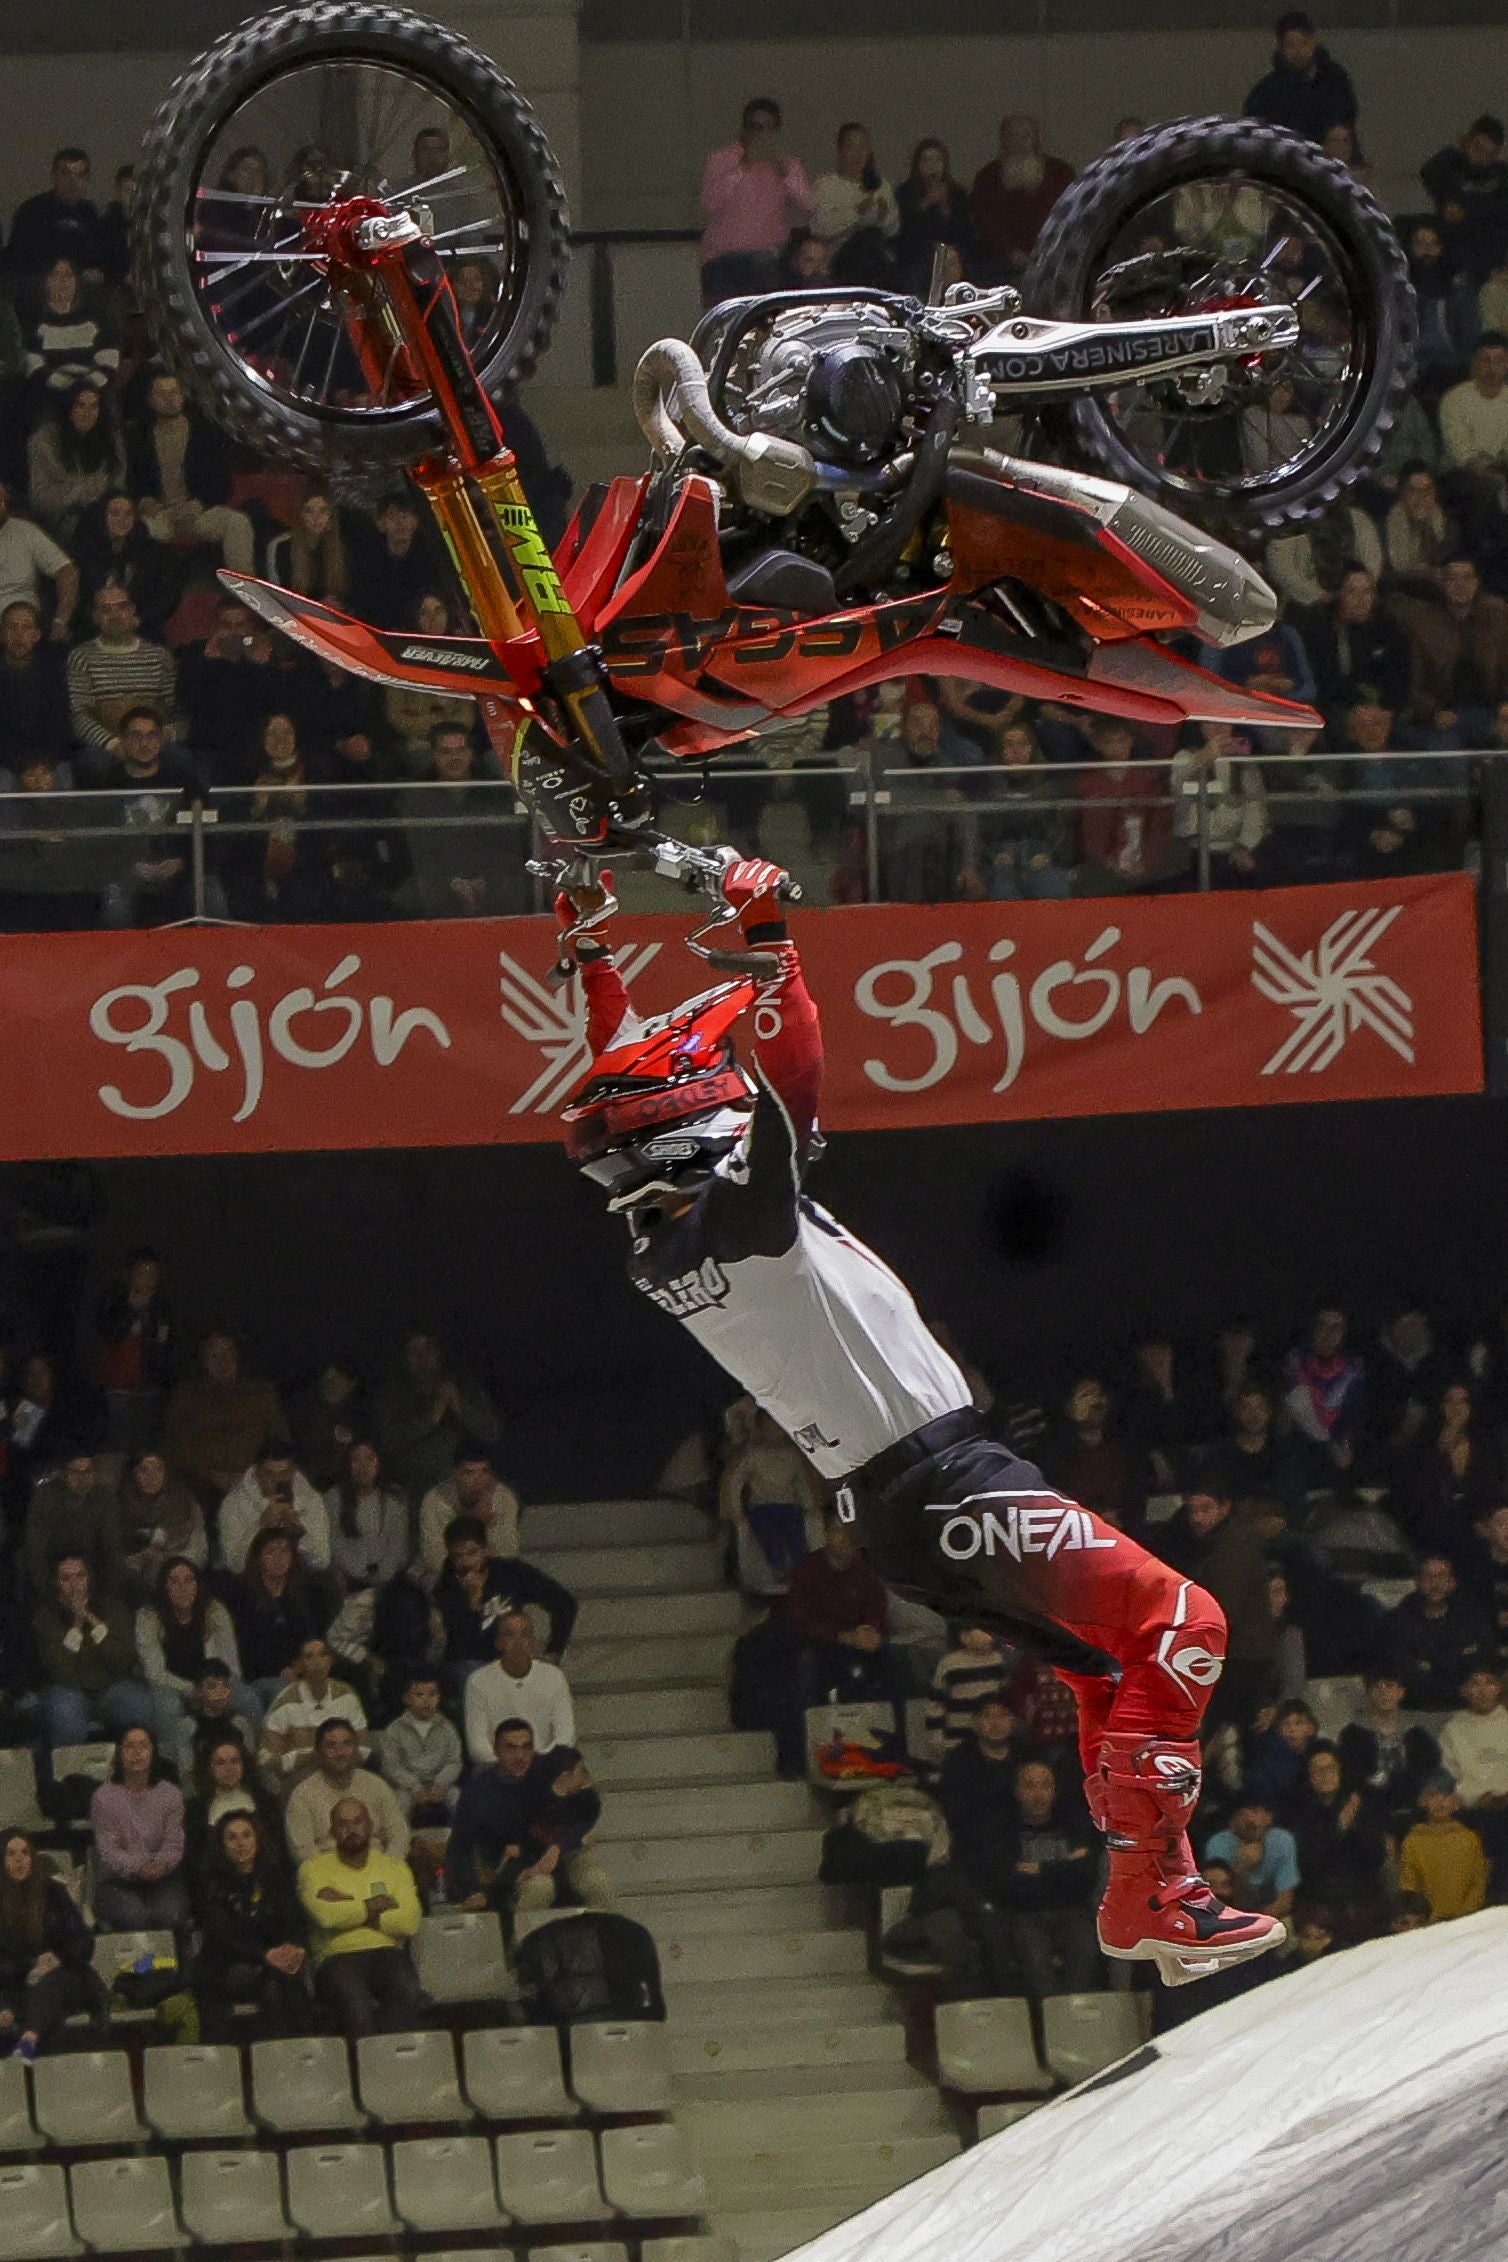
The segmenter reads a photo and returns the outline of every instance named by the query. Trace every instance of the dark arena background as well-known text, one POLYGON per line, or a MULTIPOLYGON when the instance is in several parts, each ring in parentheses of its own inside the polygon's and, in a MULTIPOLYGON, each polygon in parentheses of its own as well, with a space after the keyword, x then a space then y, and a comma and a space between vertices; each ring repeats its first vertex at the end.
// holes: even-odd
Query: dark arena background
POLYGON ((1508 20, 1502 0, 1343 0, 1315 13, 1215 0, 434 0, 433 7, 8 0, 0 37, 0 2262, 177 2251, 375 2262, 1494 2262, 1502 2253, 1508 1774, 1508 20), (727 982, 727 1027, 683 1016, 674 1052, 602 994, 601 941, 645 1017, 727 982))

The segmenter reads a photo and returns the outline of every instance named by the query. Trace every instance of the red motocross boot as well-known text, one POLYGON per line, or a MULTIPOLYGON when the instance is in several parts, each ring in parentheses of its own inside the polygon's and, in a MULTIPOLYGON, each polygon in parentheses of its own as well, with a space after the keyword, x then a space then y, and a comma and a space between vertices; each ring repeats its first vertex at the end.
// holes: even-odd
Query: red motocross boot
POLYGON ((1107 1735, 1101 1744, 1099 1777, 1089 1803, 1107 1831, 1109 1880, 1097 1919, 1102 1952, 1119 1960, 1153 1960, 1165 1985, 1186 1984, 1281 1945, 1287 1928, 1277 1919, 1226 1907, 1198 1874, 1186 1832, 1201 1790, 1199 1743, 1119 1733, 1107 1735))

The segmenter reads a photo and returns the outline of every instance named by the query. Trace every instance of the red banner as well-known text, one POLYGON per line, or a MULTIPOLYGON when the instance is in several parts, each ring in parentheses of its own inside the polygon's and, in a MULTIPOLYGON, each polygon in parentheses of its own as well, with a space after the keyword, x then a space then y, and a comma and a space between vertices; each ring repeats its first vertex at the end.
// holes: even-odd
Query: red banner
MULTIPOLYGON (((824 1119, 834 1128, 867 1128, 1480 1091, 1482 1078, 1474 886, 1465 874, 1349 886, 1035 905, 878 906, 801 914, 793 922, 825 1024, 828 1066, 824 1119)), ((587 1067, 579 1000, 547 982, 555 944, 548 919, 71 935, 0 939, 0 1159, 481 1144, 556 1138, 558 1111, 587 1067)), ((622 919, 616 941, 635 998, 654 1011, 707 984, 705 968, 684 951, 685 915, 622 919)))

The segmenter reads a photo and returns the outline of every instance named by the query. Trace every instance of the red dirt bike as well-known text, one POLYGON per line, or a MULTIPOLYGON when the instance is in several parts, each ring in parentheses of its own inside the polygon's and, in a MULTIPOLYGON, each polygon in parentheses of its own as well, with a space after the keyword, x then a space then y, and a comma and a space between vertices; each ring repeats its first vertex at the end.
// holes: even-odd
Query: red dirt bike
POLYGON ((316 3, 260 15, 212 46, 177 82, 154 122, 138 172, 136 274, 163 352, 207 411, 264 457, 324 474, 407 472, 433 509, 480 634, 455 638, 380 631, 308 596, 228 573, 221 577, 266 619, 322 657, 376 681, 477 699, 493 744, 547 844, 546 869, 589 873, 608 854, 715 881, 721 866, 657 832, 652 771, 661 757, 702 758, 821 703, 906 673, 950 675, 1151 725, 1201 718, 1302 729, 1319 721, 1309 709, 1236 688, 1179 655, 1169 637, 1232 646, 1272 625, 1275 596, 1223 537, 1259 535, 1316 517, 1373 465, 1410 377, 1416 314, 1402 250, 1375 202, 1315 146, 1251 121, 1183 120, 1122 143, 1085 169, 1054 210, 1020 289, 933 288, 930 302, 878 289, 781 290, 718 305, 691 337, 650 347, 633 385, 652 468, 589 491, 553 557, 541 535, 494 404, 533 371, 566 285, 568 222, 559 176, 535 116, 493 62, 447 28, 394 7, 316 3))

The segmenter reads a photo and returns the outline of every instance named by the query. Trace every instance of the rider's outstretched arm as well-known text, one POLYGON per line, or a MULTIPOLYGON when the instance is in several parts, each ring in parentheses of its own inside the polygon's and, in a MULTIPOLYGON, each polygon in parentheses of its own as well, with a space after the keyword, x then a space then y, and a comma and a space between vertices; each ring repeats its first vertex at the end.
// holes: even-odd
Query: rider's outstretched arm
MULTIPOLYGON (((592 1057, 633 1039, 642 1026, 608 943, 588 927, 563 944, 564 958, 580 975, 588 1022, 587 1035, 592 1057)), ((563 930, 569 930, 578 918, 578 907, 567 894, 556 897, 555 910, 563 930)))

